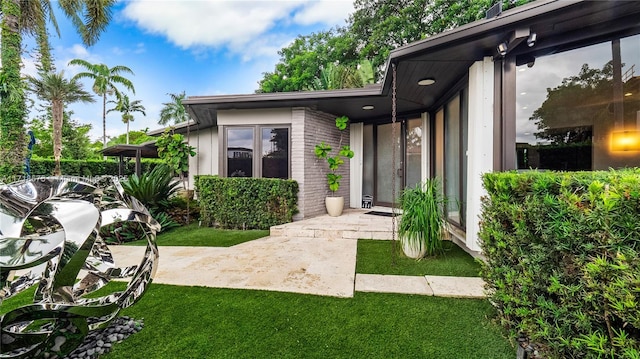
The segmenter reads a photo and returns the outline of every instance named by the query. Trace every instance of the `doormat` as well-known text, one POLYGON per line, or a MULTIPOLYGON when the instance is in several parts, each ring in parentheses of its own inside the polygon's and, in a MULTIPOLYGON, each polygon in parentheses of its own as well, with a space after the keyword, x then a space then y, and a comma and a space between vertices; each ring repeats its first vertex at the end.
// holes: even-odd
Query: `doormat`
POLYGON ((393 215, 393 214, 389 212, 373 211, 368 211, 370 212, 365 212, 365 214, 375 215, 379 216, 392 217, 393 215))

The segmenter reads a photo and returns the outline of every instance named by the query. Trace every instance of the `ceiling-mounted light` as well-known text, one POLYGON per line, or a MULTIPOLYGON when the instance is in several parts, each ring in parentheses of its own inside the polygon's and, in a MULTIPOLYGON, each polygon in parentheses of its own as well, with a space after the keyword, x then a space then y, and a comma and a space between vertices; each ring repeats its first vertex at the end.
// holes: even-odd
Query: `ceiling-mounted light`
POLYGON ((372 105, 366 105, 361 107, 363 108, 361 109, 366 110, 373 110, 374 108, 374 106, 372 105))
POLYGON ((501 42, 497 47, 497 51, 500 56, 504 56, 507 54, 508 46, 507 42, 501 42))
POLYGON ((532 47, 535 46, 537 39, 537 34, 534 32, 532 32, 527 39, 527 43, 528 47, 532 47))
POLYGON ((424 78, 420 80, 419 80, 417 84, 420 86, 427 86, 435 84, 436 80, 433 78, 424 78))

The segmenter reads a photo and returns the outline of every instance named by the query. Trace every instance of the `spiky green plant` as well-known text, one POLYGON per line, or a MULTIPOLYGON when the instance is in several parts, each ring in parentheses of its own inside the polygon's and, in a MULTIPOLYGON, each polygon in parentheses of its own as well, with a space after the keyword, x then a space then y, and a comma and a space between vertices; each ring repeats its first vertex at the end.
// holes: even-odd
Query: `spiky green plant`
POLYGON ((440 181, 436 178, 430 178, 412 188, 408 188, 404 190, 400 198, 400 204, 403 212, 399 222, 398 235, 403 245, 405 244, 419 250, 425 250, 425 255, 431 256, 442 252, 442 236, 443 226, 445 222, 444 211, 446 201, 441 188, 440 181))
POLYGON ((149 173, 145 173, 140 176, 132 175, 127 180, 122 183, 123 188, 126 193, 136 198, 146 206, 152 214, 164 211, 169 207, 169 199, 179 190, 180 182, 174 180, 170 169, 166 166, 162 165, 158 165, 152 169, 149 173))

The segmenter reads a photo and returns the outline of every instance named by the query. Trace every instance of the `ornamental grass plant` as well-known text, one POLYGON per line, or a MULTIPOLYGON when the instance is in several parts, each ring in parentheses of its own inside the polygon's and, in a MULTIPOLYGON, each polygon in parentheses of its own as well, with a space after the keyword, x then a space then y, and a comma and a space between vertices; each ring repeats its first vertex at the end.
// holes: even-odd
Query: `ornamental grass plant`
POLYGON ((410 257, 420 259, 426 255, 430 256, 442 253, 442 238, 443 226, 445 222, 444 215, 444 208, 446 204, 446 200, 442 192, 440 181, 436 178, 430 178, 418 184, 414 187, 405 189, 400 198, 400 204, 402 211, 398 228, 398 235, 406 255, 410 257), (408 253, 409 251, 415 251, 416 255, 408 253))

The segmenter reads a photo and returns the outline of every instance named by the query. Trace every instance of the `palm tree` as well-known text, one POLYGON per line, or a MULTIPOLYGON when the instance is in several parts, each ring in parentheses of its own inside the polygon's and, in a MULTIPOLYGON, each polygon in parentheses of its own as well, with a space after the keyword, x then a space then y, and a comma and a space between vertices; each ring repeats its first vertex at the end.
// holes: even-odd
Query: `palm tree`
POLYGON ((174 124, 190 120, 190 115, 186 112, 182 102, 186 96, 184 90, 182 93, 178 94, 169 93, 168 95, 172 98, 172 102, 163 103, 164 107, 162 109, 160 113, 160 118, 158 122, 159 124, 164 126, 173 121, 174 124))
POLYGON ((139 112, 146 116, 145 107, 141 104, 141 100, 130 101, 129 97, 125 94, 117 101, 109 101, 110 103, 114 103, 115 107, 108 110, 107 109, 107 113, 114 111, 122 112, 122 121, 127 125, 126 134, 126 144, 129 144, 129 123, 135 120, 134 119, 133 112, 139 112))
POLYGON ((53 148, 55 164, 54 175, 58 177, 61 173, 60 168, 60 163, 62 148, 62 132, 64 109, 65 105, 76 102, 95 102, 91 94, 83 89, 82 85, 75 77, 68 81, 64 75, 64 70, 57 73, 50 72, 41 74, 40 78, 28 77, 31 88, 39 98, 50 103, 53 121, 53 148))
MULTIPOLYGON (((24 93, 25 85, 20 75, 22 44, 22 35, 35 35, 38 44, 41 64, 40 69, 48 73, 52 68, 47 29, 47 19, 51 22, 55 30, 60 35, 57 24, 52 8, 50 0, 0 0, 1 31, 0 36, 0 61, 2 65, 1 78, 3 87, 11 91, 0 92, 0 158, 4 159, 0 165, 0 174, 20 174, 25 151, 24 128, 26 114, 25 97, 24 93)), ((67 17, 71 19, 77 31, 81 36, 85 45, 89 46, 95 43, 110 21, 111 17, 111 9, 117 0, 102 0, 98 1, 78 0, 62 0, 58 2, 67 17)))
POLYGON ((115 84, 122 85, 135 94, 135 90, 131 81, 120 74, 127 73, 134 74, 132 70, 125 66, 120 65, 110 68, 104 64, 94 64, 82 59, 74 59, 69 62, 70 65, 78 65, 84 67, 87 71, 76 74, 74 78, 78 79, 87 78, 93 80, 93 91, 102 97, 103 103, 103 109, 102 113, 103 119, 103 148, 106 148, 106 111, 107 95, 115 94, 118 99, 122 96, 115 84))

